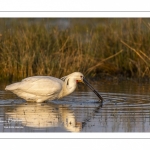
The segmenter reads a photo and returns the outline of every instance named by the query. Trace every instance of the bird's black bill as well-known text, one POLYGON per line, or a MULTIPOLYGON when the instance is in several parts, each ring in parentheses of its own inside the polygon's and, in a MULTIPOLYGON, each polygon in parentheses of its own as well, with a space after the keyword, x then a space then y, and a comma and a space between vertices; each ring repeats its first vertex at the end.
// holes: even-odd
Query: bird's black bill
POLYGON ((103 103, 103 99, 99 93, 95 90, 85 78, 83 78, 83 82, 96 94, 100 100, 101 104, 103 103))

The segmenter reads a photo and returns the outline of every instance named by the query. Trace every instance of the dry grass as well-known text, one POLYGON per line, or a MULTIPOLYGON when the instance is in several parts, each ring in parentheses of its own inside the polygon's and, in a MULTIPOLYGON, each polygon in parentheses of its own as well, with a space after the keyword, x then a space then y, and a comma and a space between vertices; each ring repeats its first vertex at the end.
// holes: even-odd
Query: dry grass
POLYGON ((89 76, 102 76, 109 75, 114 76, 121 75, 131 77, 150 77, 150 34, 149 19, 65 19, 61 19, 61 24, 58 19, 0 19, 0 79, 15 80, 29 76, 38 75, 50 75, 60 77, 75 71, 80 71, 89 76), (67 22, 70 25, 65 26, 67 22), (55 25, 51 24, 55 22, 55 25))

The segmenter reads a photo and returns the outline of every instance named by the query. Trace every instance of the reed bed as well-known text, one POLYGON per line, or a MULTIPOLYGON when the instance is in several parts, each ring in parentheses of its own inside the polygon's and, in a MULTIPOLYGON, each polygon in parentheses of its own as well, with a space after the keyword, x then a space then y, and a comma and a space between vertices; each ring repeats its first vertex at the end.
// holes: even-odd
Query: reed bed
POLYGON ((49 18, 38 19, 14 18, 10 19, 1 18, 0 21, 0 80, 10 80, 8 81, 16 80, 30 76, 39 75, 48 75, 57 77, 61 77, 76 71, 83 72, 86 76, 90 77, 113 76, 138 77, 146 77, 150 78, 150 28, 149 23, 150 19, 146 18, 143 19, 139 18, 134 18, 130 19, 126 18, 109 18, 105 19, 99 18, 82 18, 78 19, 74 18, 71 19, 67 18, 55 19, 49 18))

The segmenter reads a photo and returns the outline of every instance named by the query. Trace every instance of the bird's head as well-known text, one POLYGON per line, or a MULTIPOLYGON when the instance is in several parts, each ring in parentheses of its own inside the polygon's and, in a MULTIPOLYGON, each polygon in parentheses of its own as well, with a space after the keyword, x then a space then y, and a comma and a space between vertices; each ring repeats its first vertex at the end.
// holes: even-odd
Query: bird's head
POLYGON ((74 78, 78 84, 78 82, 80 82, 84 83, 83 78, 84 80, 84 75, 82 73, 78 72, 75 72, 71 74, 72 78, 74 78))
POLYGON ((70 79, 74 79, 72 80, 78 82, 76 83, 81 82, 87 85, 99 98, 101 103, 103 103, 103 99, 100 95, 92 86, 85 78, 83 74, 79 72, 75 72, 71 74, 60 79, 65 80, 66 80, 66 84, 69 85, 70 79))

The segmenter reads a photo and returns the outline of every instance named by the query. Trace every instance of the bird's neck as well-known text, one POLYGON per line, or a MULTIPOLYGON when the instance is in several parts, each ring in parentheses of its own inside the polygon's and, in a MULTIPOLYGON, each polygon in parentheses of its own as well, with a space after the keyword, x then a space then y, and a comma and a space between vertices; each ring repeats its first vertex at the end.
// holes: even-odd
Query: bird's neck
POLYGON ((63 85, 63 89, 60 94, 60 98, 61 98, 70 94, 73 92, 74 92, 75 88, 76 90, 77 84, 77 83, 75 79, 73 78, 68 78, 70 77, 66 78, 63 85))

